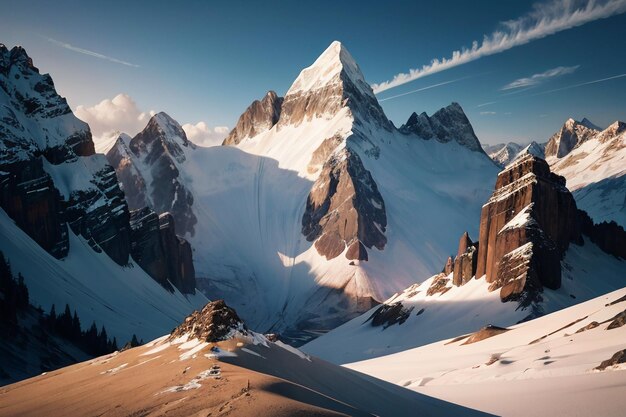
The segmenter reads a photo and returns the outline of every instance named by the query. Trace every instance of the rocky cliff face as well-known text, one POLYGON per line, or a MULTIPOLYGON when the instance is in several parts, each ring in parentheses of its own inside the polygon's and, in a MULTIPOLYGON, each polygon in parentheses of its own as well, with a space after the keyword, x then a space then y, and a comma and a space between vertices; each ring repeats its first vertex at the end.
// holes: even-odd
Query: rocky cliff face
POLYGON ((169 213, 164 213, 159 216, 159 223, 161 242, 164 251, 167 255, 168 276, 171 282, 183 293, 193 293, 195 289, 195 271, 192 259, 192 252, 191 245, 183 238, 177 236, 173 216, 169 213))
POLYGON ((50 75, 41 75, 21 46, 9 51, 4 45, 0 45, 0 115, 0 141, 1 145, 0 168, 2 175, 0 204, 22 229, 45 249, 60 259, 68 254, 67 223, 76 232, 86 238, 95 250, 103 250, 118 263, 123 265, 128 262, 129 246, 128 211, 114 173, 103 158, 96 155, 88 126, 73 115, 65 99, 57 95, 50 75))
POLYGON ((195 233, 196 216, 193 210, 193 195, 185 186, 184 182, 180 177, 179 165, 186 161, 185 149, 194 150, 196 145, 189 142, 183 129, 178 123, 166 114, 161 112, 152 117, 146 127, 132 139, 122 136, 107 154, 107 158, 114 167, 125 189, 129 206, 133 210, 148 206, 158 213, 170 212, 176 220, 181 235, 195 233))
POLYGON ((387 241, 384 234, 387 223, 384 202, 370 173, 364 168, 359 155, 345 148, 343 151, 326 162, 308 197, 306 208, 302 221, 302 232, 309 241, 315 241, 315 246, 320 254, 329 259, 337 257, 347 249, 345 256, 350 260, 368 260, 367 248, 375 247, 382 251, 387 241))
POLYGON ((145 271, 165 288, 171 291, 173 285, 183 293, 194 293, 196 286, 191 247, 186 240, 177 236, 172 216, 166 213, 160 216, 148 207, 131 212, 131 219, 130 223, 132 243, 131 253, 134 259, 145 271))
POLYGON ((590 138, 599 133, 600 131, 590 126, 595 126, 585 119, 586 123, 579 122, 570 118, 565 123, 560 130, 551 137, 546 145, 545 152, 546 158, 551 157, 561 158, 567 155, 576 147, 583 143, 590 138))
MULTIPOLYGON (((478 242, 473 243, 466 231, 460 238, 458 251, 454 262, 452 271, 453 275, 453 285, 460 286, 466 284, 476 273, 478 254, 478 242)), ((446 267, 449 265, 446 262, 446 267)))
POLYGON ((581 238, 576 205, 572 196, 565 187, 565 179, 550 172, 547 162, 528 154, 523 158, 499 174, 494 193, 490 199, 484 206, 481 214, 479 248, 476 277, 480 278, 484 275, 492 290, 501 289, 501 299, 523 299, 530 302, 544 286, 554 289, 560 287, 560 260, 571 241, 581 242, 581 238))
MULTIPOLYGON (((10 51, 0 44, 0 170, 0 205, 22 230, 43 248, 57 258, 65 258, 69 252, 68 225, 72 232, 83 237, 96 252, 103 252, 120 265, 127 265, 131 251, 140 259, 139 264, 158 281, 163 283, 173 275, 172 282, 184 292, 193 293, 195 284, 190 245, 174 236, 176 243, 171 243, 170 231, 161 232, 157 217, 157 242, 161 234, 168 236, 163 239, 176 249, 173 257, 161 250, 157 260, 143 262, 147 257, 156 256, 155 246, 145 246, 149 240, 131 227, 129 210, 115 171, 103 155, 95 154, 89 126, 75 117, 64 99, 57 94, 50 75, 41 75, 23 49, 17 46, 10 51), (174 262, 176 274, 159 274, 174 262), (159 266, 158 262, 164 262, 166 266, 159 266)), ((147 140, 137 140, 137 146, 146 145, 153 160, 157 160, 166 151, 180 158, 181 154, 173 145, 166 149, 150 146, 147 140)), ((130 200, 141 197, 146 185, 129 186, 130 200)), ((117 149, 128 153, 130 143, 123 137, 117 141, 123 146, 117 149)), ((127 160, 124 154, 118 152, 116 161, 123 165, 127 160)))
POLYGON ((240 117, 236 125, 223 142, 222 145, 236 145, 246 138, 251 138, 259 134, 272 128, 278 122, 281 112, 281 107, 283 102, 283 98, 278 96, 274 91, 269 91, 262 100, 255 100, 245 111, 240 117))
POLYGON ((454 101, 452 104, 439 110, 430 117, 425 113, 418 114, 414 113, 410 116, 406 123, 400 127, 400 131, 406 134, 414 134, 423 139, 429 140, 434 139, 444 143, 454 141, 474 151, 485 153, 473 130, 472 126, 460 105, 454 101))

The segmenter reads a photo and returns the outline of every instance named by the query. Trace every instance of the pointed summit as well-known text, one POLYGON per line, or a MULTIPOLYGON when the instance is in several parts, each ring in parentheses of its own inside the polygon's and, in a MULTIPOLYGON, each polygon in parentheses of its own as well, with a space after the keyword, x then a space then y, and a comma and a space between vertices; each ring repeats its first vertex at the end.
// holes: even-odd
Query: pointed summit
POLYGON ((303 121, 321 117, 331 119, 346 107, 357 124, 375 123, 389 131, 393 128, 379 104, 370 86, 366 81, 359 67, 350 53, 340 42, 334 41, 316 60, 312 65, 302 70, 287 93, 282 108, 279 126, 288 125, 298 125, 303 121))
POLYGON ((342 74, 349 79, 366 94, 373 96, 372 88, 366 83, 361 71, 355 60, 346 48, 338 41, 334 41, 317 59, 311 66, 302 70, 297 78, 292 85, 287 94, 294 94, 303 91, 312 91, 326 86, 338 82, 338 76, 342 74))
POLYGON ((451 104, 437 111, 430 117, 424 112, 419 115, 414 112, 409 118, 405 124, 401 126, 399 130, 403 133, 408 134, 414 134, 425 140, 435 139, 443 143, 454 141, 474 151, 485 153, 470 123, 461 106, 456 102, 452 102, 451 104))
POLYGON ((585 117, 585 118, 582 119, 580 123, 581 124, 586 127, 595 130, 600 131, 603 129, 598 126, 585 117))
MULTIPOLYGON (((569 118, 557 133, 556 133, 551 137, 546 145, 545 152, 546 157, 552 157, 561 158, 570 153, 573 149, 598 133, 598 130, 594 128, 590 128, 587 124, 569 118)), ((590 123, 587 119, 583 119, 589 123, 590 123)))

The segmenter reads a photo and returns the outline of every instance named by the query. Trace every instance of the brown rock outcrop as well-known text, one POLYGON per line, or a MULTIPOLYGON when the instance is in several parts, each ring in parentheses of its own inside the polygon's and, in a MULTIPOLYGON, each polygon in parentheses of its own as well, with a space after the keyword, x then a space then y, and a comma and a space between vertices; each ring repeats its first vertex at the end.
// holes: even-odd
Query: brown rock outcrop
POLYGON ((501 288, 500 296, 502 300, 519 300, 524 304, 534 301, 544 286, 554 289, 559 288, 561 277, 560 261, 571 240, 580 243, 581 238, 576 205, 572 196, 566 188, 564 178, 550 172, 548 164, 543 160, 531 155, 527 155, 499 174, 493 195, 483 207, 481 215, 479 247, 476 274, 477 279, 485 275, 492 291, 501 288))
POLYGON ((611 358, 601 362, 599 366, 594 369, 598 370, 605 370, 607 368, 617 365, 621 364, 626 363, 626 348, 615 353, 611 358))
POLYGON ((255 100, 244 112, 240 117, 236 125, 222 143, 223 146, 231 145, 230 146, 236 145, 244 139, 253 137, 272 128, 278 122, 281 112, 281 107, 283 102, 283 98, 278 96, 274 91, 269 91, 262 100, 255 100))
POLYGON ((366 248, 383 249, 387 241, 384 235, 387 221, 384 202, 370 173, 365 169, 359 156, 354 152, 346 149, 330 158, 325 164, 308 197, 305 211, 302 221, 302 232, 309 241, 315 241, 316 250, 328 259, 332 259, 338 256, 348 247, 346 257, 351 260, 368 260, 366 248))
POLYGON ((447 259, 446 263, 442 271, 443 274, 448 275, 454 271, 454 258, 451 256, 450 255, 447 259))
POLYGON ((554 156, 558 158, 564 157, 571 152, 571 150, 583 143, 590 138, 599 133, 597 129, 590 127, 589 123, 584 124, 575 120, 570 118, 565 123, 560 130, 551 137, 547 143, 545 149, 545 156, 548 157, 554 156))
POLYGON ((441 274, 436 275, 427 291, 427 296, 431 296, 438 293, 444 294, 452 288, 448 286, 449 279, 447 274, 441 273, 441 274))
POLYGON ((468 233, 466 231, 460 238, 458 251, 453 266, 453 284, 456 286, 461 286, 468 282, 475 275, 476 271, 478 256, 478 244, 474 244, 470 238, 468 233))
POLYGON ((173 330, 168 339, 171 340, 187 335, 191 339, 198 339, 205 342, 216 342, 228 339, 235 330, 245 334, 247 330, 242 320, 240 319, 235 310, 227 306, 223 300, 217 300, 207 304, 201 311, 195 311, 185 319, 183 323, 173 330))

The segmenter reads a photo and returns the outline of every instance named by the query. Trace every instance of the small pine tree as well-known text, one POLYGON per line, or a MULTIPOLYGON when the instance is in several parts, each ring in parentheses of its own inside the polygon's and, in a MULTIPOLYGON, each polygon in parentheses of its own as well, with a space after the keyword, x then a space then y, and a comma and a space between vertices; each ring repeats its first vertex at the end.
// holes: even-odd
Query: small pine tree
POLYGON ((56 312, 55 305, 53 304, 47 318, 47 324, 48 330, 53 331, 56 327, 56 323, 57 317, 56 312))
POLYGON ((81 326, 79 318, 78 318, 76 310, 74 310, 74 312, 72 320, 72 324, 71 339, 76 342, 80 340, 82 335, 81 326))
POLYGON ((137 338, 136 334, 133 334, 130 344, 131 347, 135 347, 139 346, 139 342, 137 338))

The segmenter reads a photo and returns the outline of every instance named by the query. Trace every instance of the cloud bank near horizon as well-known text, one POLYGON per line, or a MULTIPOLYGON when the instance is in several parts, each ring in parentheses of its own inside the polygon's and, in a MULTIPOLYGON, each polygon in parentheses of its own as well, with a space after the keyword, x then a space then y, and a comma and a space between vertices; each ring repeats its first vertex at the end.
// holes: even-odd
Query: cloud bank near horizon
MULTIPOLYGON (((75 115, 90 125, 94 142, 97 148, 105 149, 116 139, 120 132, 133 136, 143 130, 152 116, 156 114, 155 110, 142 111, 129 94, 120 93, 112 99, 105 99, 92 106, 78 105, 75 110, 75 115), (101 148, 97 145, 102 142, 101 148)), ((224 126, 211 127, 203 121, 193 124, 189 123, 181 125, 189 140, 201 146, 208 146, 219 145, 229 132, 228 127, 224 126)))

